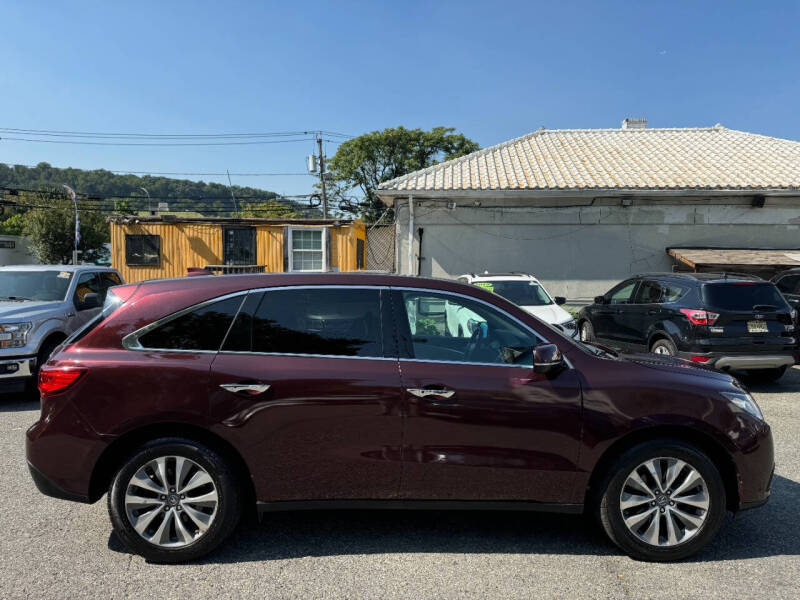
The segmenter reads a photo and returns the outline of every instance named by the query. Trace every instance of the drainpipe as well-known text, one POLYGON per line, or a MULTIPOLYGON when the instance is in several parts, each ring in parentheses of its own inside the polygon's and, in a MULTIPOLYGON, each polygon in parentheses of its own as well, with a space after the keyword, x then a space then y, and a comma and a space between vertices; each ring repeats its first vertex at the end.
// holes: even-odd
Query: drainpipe
POLYGON ((414 207, 413 194, 409 194, 409 215, 408 238, 407 265, 408 275, 414 275, 413 252, 414 230, 414 207))

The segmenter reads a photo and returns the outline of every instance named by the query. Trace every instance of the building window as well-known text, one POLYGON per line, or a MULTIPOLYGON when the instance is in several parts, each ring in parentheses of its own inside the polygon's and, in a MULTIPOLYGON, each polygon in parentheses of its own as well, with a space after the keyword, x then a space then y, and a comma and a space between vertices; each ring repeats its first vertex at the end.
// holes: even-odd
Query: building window
POLYGON ((358 237, 356 245, 356 268, 360 270, 365 268, 365 241, 358 237))
POLYGON ((327 243, 324 229, 289 228, 289 271, 321 272, 326 270, 327 243))
POLYGON ((156 266, 160 264, 160 254, 161 236, 157 235, 126 235, 125 239, 126 247, 126 264, 130 266, 156 266))
POLYGON ((256 257, 256 231, 254 227, 227 227, 223 229, 224 238, 223 255, 223 263, 226 265, 255 265, 257 260, 256 257))

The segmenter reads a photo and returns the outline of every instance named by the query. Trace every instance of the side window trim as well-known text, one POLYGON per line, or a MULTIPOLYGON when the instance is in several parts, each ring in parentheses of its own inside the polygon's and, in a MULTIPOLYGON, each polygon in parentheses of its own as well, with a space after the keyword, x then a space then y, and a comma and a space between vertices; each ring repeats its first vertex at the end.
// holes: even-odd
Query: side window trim
POLYGON ((425 292, 462 298, 482 304, 495 311, 514 322, 542 343, 547 344, 551 342, 517 318, 497 306, 478 298, 456 292, 418 287, 405 287, 389 286, 392 293, 392 310, 395 323, 398 351, 400 361, 419 362, 442 364, 453 364, 500 367, 507 368, 528 368, 521 365, 496 363, 470 362, 413 358, 413 352, 411 348, 411 334, 407 319, 405 305, 402 298, 402 291, 425 292))

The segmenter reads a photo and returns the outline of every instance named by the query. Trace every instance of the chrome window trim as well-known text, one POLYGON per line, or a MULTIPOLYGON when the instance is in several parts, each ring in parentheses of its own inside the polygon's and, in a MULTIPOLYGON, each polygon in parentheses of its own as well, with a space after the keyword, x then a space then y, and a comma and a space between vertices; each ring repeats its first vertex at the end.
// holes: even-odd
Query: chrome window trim
MULTIPOLYGON (((166 349, 143 347, 138 338, 171 320, 213 303, 237 296, 245 296, 251 293, 257 293, 282 290, 309 289, 364 289, 410 291, 417 291, 456 296, 480 303, 500 312, 519 325, 543 343, 553 343, 514 316, 487 301, 462 293, 425 287, 400 287, 388 285, 351 285, 307 284, 264 287, 238 291, 204 301, 163 317, 125 336, 122 341, 123 348, 133 351, 152 352, 268 356, 279 356, 305 358, 325 358, 416 362, 513 368, 529 369, 533 366, 511 364, 418 359, 414 358, 352 356, 341 355, 251 352, 244 351, 202 350, 166 349)), ((244 304, 244 298, 220 345, 220 349, 244 304)), ((574 368, 568 357, 563 358, 570 369, 574 368)))

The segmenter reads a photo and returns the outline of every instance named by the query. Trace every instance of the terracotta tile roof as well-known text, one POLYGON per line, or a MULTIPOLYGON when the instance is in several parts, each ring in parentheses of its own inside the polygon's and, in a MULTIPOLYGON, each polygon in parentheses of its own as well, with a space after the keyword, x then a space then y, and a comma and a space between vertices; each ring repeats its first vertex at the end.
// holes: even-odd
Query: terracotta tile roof
POLYGON ((733 130, 717 125, 711 128, 542 130, 382 183, 378 191, 379 196, 389 197, 405 191, 545 190, 800 190, 800 142, 733 130))

